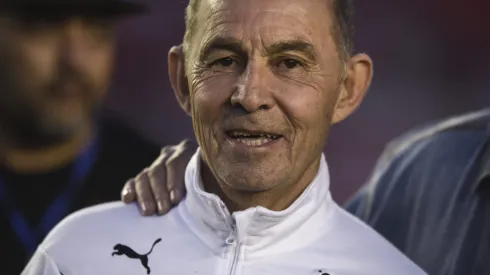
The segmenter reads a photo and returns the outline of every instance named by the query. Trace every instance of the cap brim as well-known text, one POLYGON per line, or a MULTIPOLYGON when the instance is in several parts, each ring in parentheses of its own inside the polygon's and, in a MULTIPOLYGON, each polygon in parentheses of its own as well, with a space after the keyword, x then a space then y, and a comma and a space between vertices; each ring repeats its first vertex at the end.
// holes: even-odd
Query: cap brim
POLYGON ((62 3, 50 1, 45 1, 42 3, 33 2, 23 3, 22 1, 14 2, 7 1, 7 3, 1 3, 2 0, 0 0, 0 9, 9 12, 14 12, 34 14, 63 14, 67 16, 78 15, 109 15, 120 16, 143 13, 148 11, 147 7, 142 4, 134 2, 116 1, 103 1, 87 3, 74 1, 69 3, 62 3))

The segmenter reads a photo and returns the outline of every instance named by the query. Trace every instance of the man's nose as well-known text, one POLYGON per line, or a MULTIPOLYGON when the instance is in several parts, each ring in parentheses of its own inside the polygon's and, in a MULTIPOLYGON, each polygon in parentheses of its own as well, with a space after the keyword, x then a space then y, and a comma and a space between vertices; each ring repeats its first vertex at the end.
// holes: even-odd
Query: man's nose
POLYGON ((232 106, 240 106, 250 114, 259 110, 265 110, 270 109, 275 105, 272 90, 272 77, 268 67, 266 64, 250 64, 245 70, 241 76, 240 75, 238 86, 231 98, 231 102, 232 106))
POLYGON ((89 59, 89 55, 94 42, 91 38, 86 26, 82 21, 74 20, 67 23, 66 24, 63 29, 62 36, 60 40, 59 55, 60 53, 61 61, 65 64, 75 68, 80 68, 86 66, 89 59))

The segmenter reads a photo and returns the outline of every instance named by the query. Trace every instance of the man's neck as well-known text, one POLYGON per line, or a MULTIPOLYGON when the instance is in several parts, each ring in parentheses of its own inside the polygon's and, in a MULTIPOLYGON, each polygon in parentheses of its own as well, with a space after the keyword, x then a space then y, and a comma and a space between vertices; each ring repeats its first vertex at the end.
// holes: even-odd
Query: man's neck
POLYGON ((0 148, 0 160, 6 168, 18 173, 45 173, 59 168, 73 161, 90 140, 93 131, 92 127, 87 126, 80 129, 75 135, 63 142, 54 145, 36 149, 28 149, 15 146, 9 146, 10 143, 6 142, 0 148))
POLYGON ((296 182, 288 185, 280 185, 280 186, 266 191, 258 192, 240 191, 234 189, 227 185, 218 182, 209 168, 203 161, 201 172, 205 190, 207 192, 215 194, 222 199, 230 212, 241 211, 253 207, 261 206, 273 211, 281 211, 287 209, 304 191, 314 179, 320 167, 320 159, 318 159, 306 170, 296 182))

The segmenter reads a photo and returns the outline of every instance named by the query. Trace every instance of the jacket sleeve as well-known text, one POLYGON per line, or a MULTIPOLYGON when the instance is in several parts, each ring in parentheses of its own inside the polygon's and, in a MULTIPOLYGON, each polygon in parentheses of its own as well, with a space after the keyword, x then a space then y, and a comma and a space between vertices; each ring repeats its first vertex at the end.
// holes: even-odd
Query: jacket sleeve
POLYGON ((22 275, 64 275, 59 270, 57 266, 53 260, 45 251, 40 248, 39 247, 21 274, 22 275))

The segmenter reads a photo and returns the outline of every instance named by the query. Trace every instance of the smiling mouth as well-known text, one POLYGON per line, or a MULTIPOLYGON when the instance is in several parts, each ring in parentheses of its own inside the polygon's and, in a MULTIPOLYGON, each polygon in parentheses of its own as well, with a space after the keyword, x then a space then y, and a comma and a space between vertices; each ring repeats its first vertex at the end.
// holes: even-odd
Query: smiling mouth
POLYGON ((281 135, 263 132, 256 132, 241 130, 235 131, 230 131, 226 133, 228 137, 237 142, 243 144, 247 146, 254 146, 252 147, 262 146, 276 141, 282 137, 281 135))

